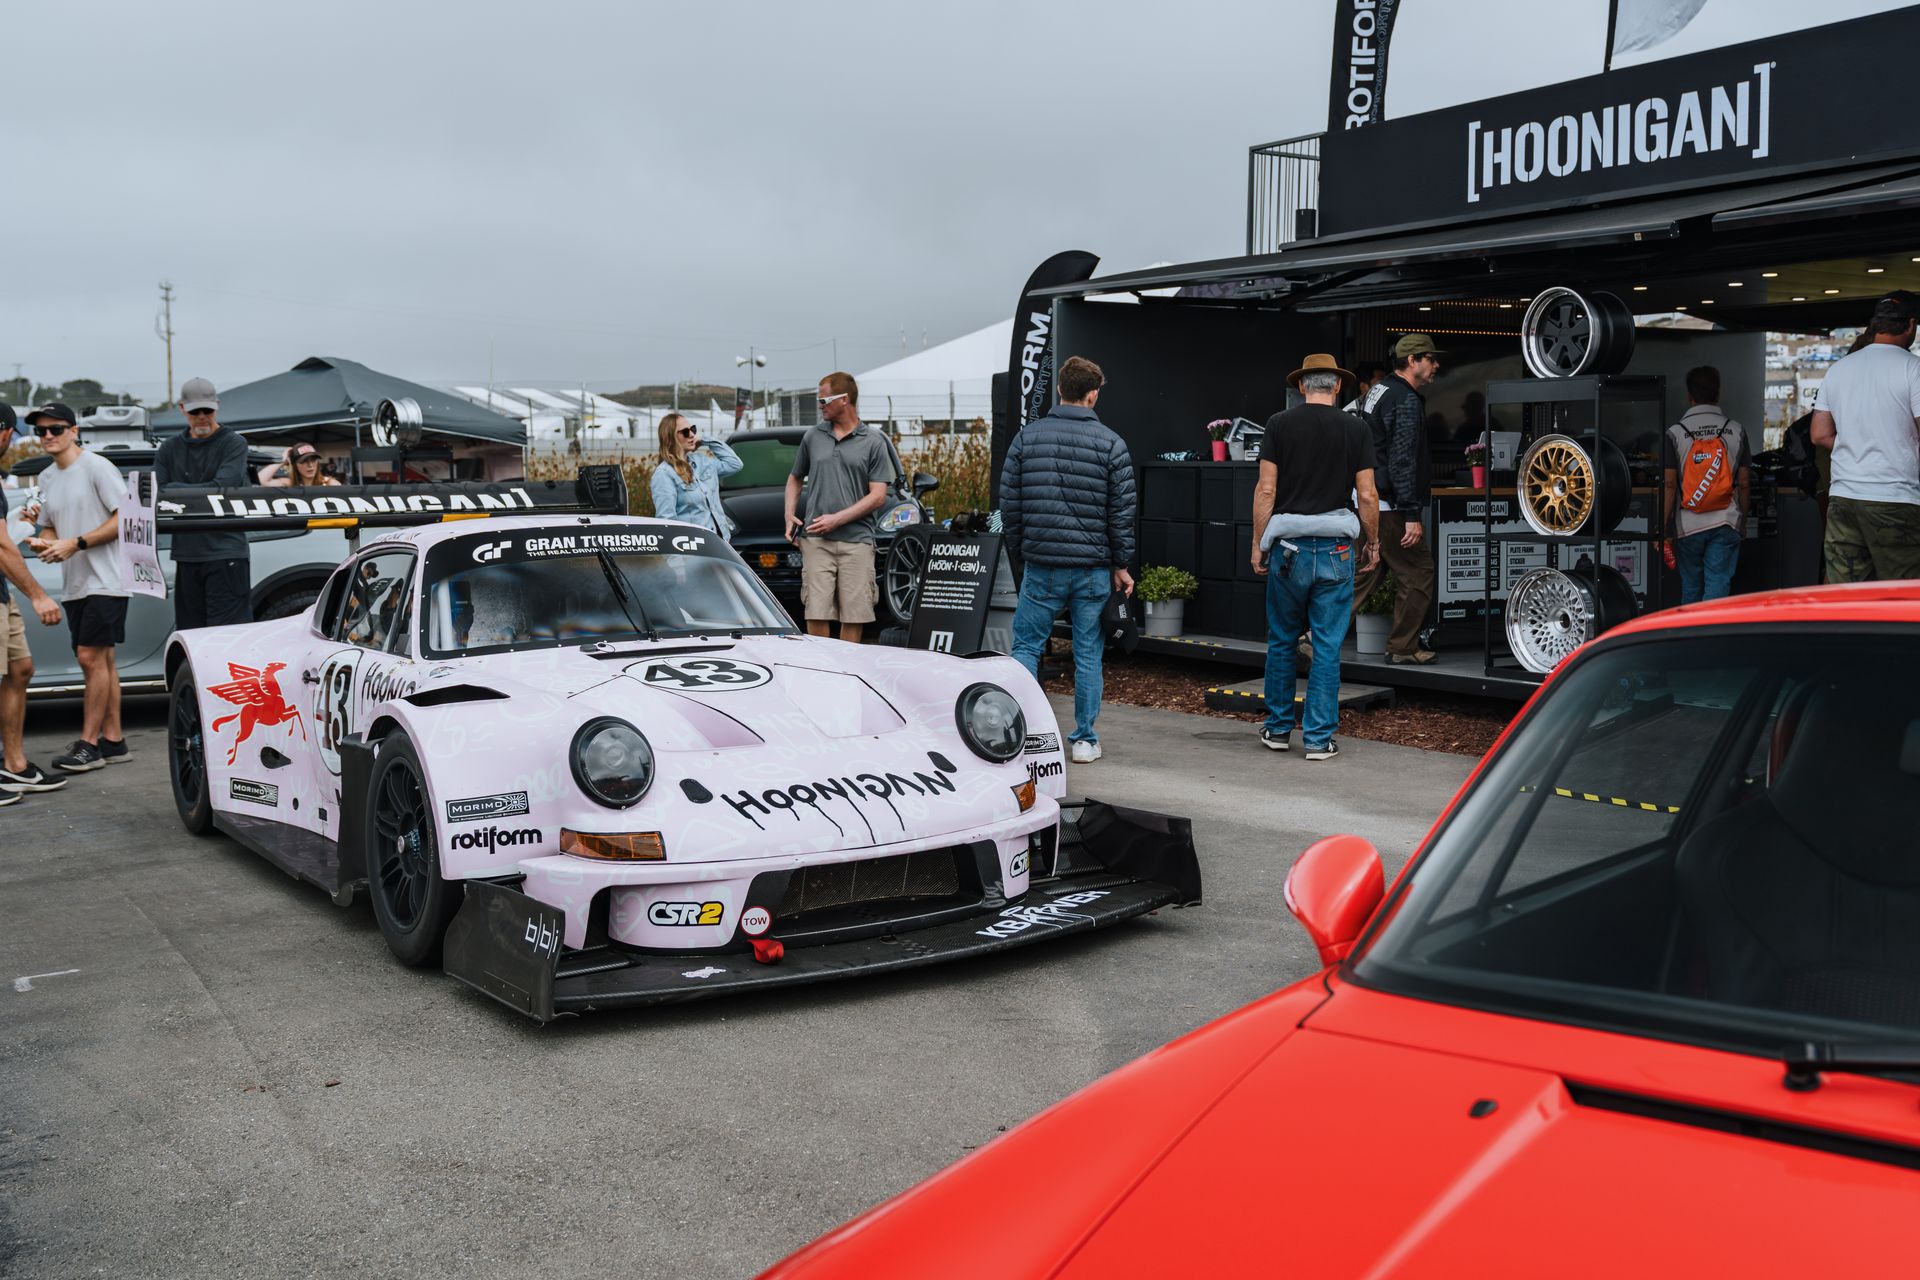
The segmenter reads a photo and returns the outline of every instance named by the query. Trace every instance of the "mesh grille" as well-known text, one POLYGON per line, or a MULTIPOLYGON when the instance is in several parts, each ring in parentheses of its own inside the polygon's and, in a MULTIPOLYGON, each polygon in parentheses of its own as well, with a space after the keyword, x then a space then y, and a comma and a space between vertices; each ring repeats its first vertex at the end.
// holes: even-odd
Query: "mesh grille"
POLYGON ((881 858, 813 866, 792 875, 777 914, 783 918, 850 904, 907 899, 956 896, 960 889, 954 849, 943 848, 881 858))

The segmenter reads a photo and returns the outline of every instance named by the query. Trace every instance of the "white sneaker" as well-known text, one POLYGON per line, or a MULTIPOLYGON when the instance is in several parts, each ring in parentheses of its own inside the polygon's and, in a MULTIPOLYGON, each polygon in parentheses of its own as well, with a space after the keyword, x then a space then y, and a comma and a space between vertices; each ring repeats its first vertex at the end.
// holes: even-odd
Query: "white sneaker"
POLYGON ((1093 762, 1101 758, 1102 752, 1100 746, 1096 743, 1081 741, 1074 741, 1071 746, 1071 759, 1073 763, 1084 764, 1093 762))

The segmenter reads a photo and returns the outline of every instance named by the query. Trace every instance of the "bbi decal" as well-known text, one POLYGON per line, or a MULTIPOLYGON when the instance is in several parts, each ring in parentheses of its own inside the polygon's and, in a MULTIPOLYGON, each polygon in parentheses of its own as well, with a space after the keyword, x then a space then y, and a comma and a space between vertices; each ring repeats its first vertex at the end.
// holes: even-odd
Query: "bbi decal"
POLYGON ((544 915, 528 918, 523 939, 536 955, 553 955, 557 953, 562 935, 562 929, 559 923, 550 924, 544 915))
POLYGON ((231 778, 229 790, 231 799, 273 807, 277 807, 279 790, 278 785, 240 778, 231 778))
POLYGON ((544 841, 543 831, 536 829, 506 829, 489 827, 477 830, 457 833, 452 836, 450 844, 453 849, 481 849, 490 851, 494 849, 538 845, 544 841))
POLYGON ((529 800, 526 790, 487 796, 450 800, 446 802, 447 822, 457 823, 528 814, 529 800))
POLYGON ((648 909, 648 919, 651 924, 662 926, 719 926, 723 920, 725 907, 723 903, 716 901, 702 902, 653 902, 648 909))
POLYGON ((1070 909, 1092 903, 1108 895, 1107 890, 1088 890, 1077 893, 1062 895, 1043 903, 1010 907, 1002 910, 999 919, 985 928, 976 931, 977 936, 1002 940, 1036 927, 1059 928, 1065 923, 1090 919, 1084 914, 1070 909))
POLYGON ((230 682, 208 687, 210 695, 241 708, 238 712, 212 721, 210 731, 217 732, 224 725, 237 719, 240 723, 239 732, 229 752, 227 764, 234 764, 239 744, 246 741, 256 726, 275 726, 291 721, 299 727, 303 738, 307 737, 305 723, 297 708, 287 701, 280 688, 276 675, 287 666, 280 662, 269 663, 261 670, 229 662, 230 682))

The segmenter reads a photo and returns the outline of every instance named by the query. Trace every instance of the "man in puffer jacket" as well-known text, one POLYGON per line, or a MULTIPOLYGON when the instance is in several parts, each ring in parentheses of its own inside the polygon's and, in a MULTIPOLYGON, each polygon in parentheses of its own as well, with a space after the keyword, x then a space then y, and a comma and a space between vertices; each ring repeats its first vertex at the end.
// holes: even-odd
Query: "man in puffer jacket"
POLYGON ((1064 609, 1071 614, 1075 669, 1075 729, 1070 736, 1072 761, 1088 764, 1102 755, 1095 729, 1102 691, 1103 609, 1114 589, 1131 596, 1136 492, 1132 461, 1123 440, 1098 420, 1094 409, 1105 378, 1097 364, 1074 356, 1063 363, 1055 385, 1060 403, 1046 416, 1027 425, 1011 441, 1000 485, 1003 526, 1008 544, 1025 563, 1013 624, 1013 656, 1038 677, 1040 656, 1056 619, 1064 609))

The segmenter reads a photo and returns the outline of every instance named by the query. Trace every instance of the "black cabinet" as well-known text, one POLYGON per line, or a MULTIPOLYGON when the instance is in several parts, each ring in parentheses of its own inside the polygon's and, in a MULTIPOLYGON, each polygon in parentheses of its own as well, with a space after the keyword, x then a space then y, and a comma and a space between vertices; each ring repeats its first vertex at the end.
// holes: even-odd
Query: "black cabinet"
POLYGON ((1258 463, 1165 462, 1151 461, 1137 465, 1141 513, 1139 558, 1141 566, 1164 564, 1186 569, 1200 580, 1199 594, 1186 610, 1187 629, 1193 633, 1255 639, 1265 635, 1264 580, 1253 573, 1250 561, 1252 504, 1258 473, 1258 463))

